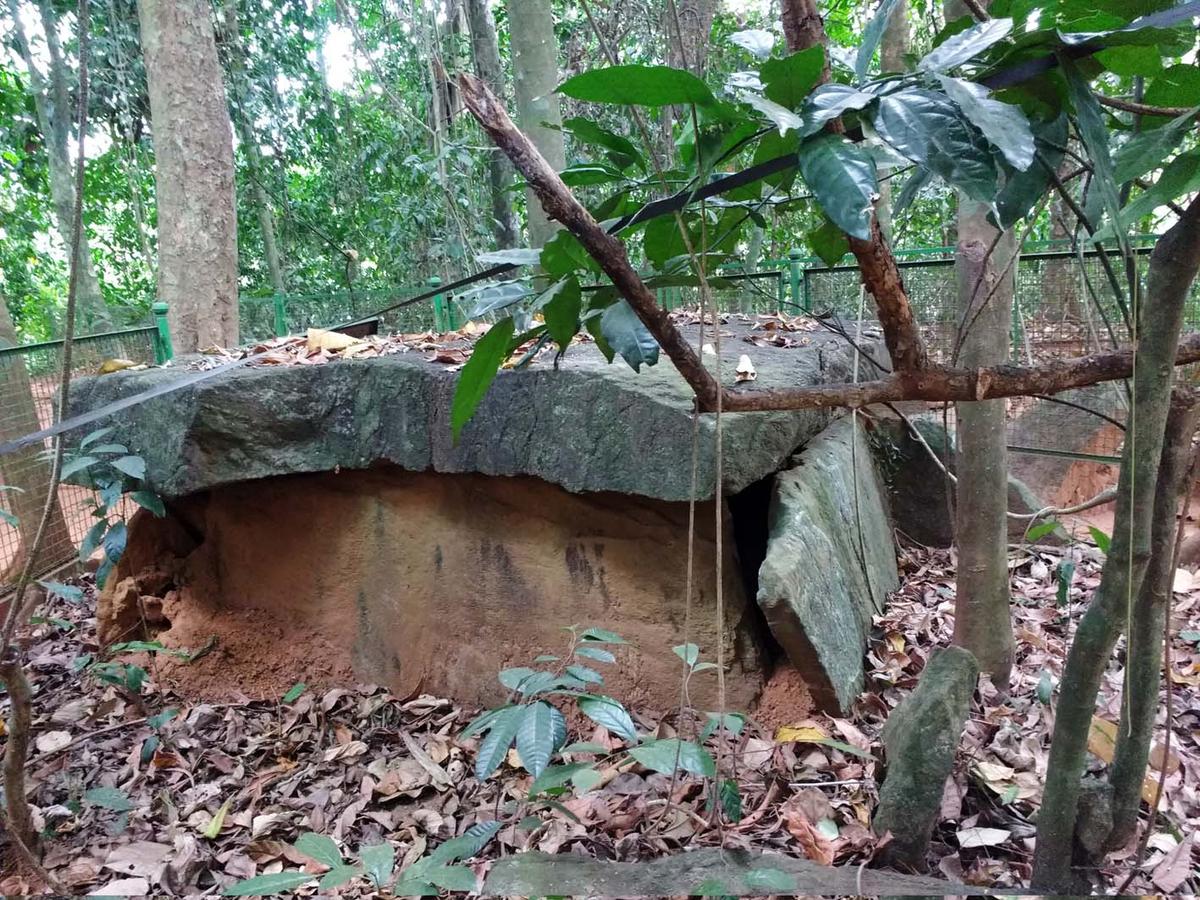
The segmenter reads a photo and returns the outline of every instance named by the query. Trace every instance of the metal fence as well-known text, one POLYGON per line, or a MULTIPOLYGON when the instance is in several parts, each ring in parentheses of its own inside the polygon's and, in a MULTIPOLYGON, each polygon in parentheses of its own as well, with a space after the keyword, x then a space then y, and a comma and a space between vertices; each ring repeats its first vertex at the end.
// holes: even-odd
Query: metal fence
MULTIPOLYGON (((59 340, 0 349, 0 441, 11 440, 44 429, 55 421, 60 385, 63 341, 59 340)), ((31 445, 0 457, 0 482, 6 487, 0 494, 0 595, 15 581, 26 561, 26 554, 39 523, 50 483, 49 441, 31 445)), ((87 504, 92 492, 74 485, 60 486, 34 574, 39 577, 75 560, 78 545, 94 520, 87 504)), ((125 360, 138 364, 153 364, 165 357, 157 326, 149 326, 76 338, 72 347, 72 373, 80 375, 94 374, 106 360, 125 360)))

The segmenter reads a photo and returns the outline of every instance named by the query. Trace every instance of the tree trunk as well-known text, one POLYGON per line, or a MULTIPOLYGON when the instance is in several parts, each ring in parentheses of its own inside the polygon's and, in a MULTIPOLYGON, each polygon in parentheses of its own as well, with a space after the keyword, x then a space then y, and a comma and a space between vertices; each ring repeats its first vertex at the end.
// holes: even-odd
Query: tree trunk
POLYGON ((142 47, 149 90, 155 152, 159 247, 158 295, 166 303, 176 349, 186 353, 213 345, 234 346, 238 341, 238 261, 232 137, 208 3, 201 0, 138 0, 142 47))
MULTIPOLYGON (((880 44, 881 68, 882 73, 896 73, 906 71, 910 40, 908 13, 908 0, 899 0, 888 21, 880 44)), ((879 190, 880 198, 876 205, 876 213, 885 239, 890 243, 893 239, 892 224, 892 178, 888 177, 892 172, 891 168, 881 167, 879 174, 879 190)))
MULTIPOLYGON (((0 457, 0 477, 5 485, 19 490, 4 491, 4 501, 17 522, 18 546, 13 558, 5 560, 0 571, 0 585, 9 584, 22 569, 26 561, 26 549, 31 545, 40 522, 51 478, 51 468, 43 456, 44 446, 40 442, 0 457)), ((11 440, 39 430, 46 424, 39 421, 31 380, 23 358, 18 355, 9 355, 0 365, 0 406, 5 412, 0 418, 0 441, 11 440)), ((61 506, 55 496, 41 555, 48 560, 55 550, 74 548, 61 506)), ((0 346, 17 346, 19 341, 6 304, 0 298, 0 346)), ((4 523, 0 529, 11 527, 4 523)))
POLYGON ((248 93, 245 60, 238 21, 237 0, 226 0, 223 11, 222 35, 227 51, 230 70, 229 89, 233 121, 246 156, 247 170, 251 183, 269 276, 275 293, 284 294, 288 289, 279 250, 273 205, 265 186, 261 149, 247 110, 248 93))
POLYGON ((1114 849, 1125 846, 1134 835, 1148 761, 1156 713, 1159 707, 1163 634, 1171 596, 1176 562, 1177 508, 1186 488, 1193 455, 1192 442, 1200 415, 1200 396, 1191 388, 1177 387, 1172 398, 1155 493, 1152 532, 1152 555, 1130 616, 1131 630, 1127 640, 1126 702, 1121 705, 1122 713, 1111 771, 1113 829, 1107 843, 1114 849))
MULTIPOLYGON (((503 72, 494 20, 486 0, 467 0, 467 7, 475 73, 497 96, 503 96, 503 72)), ((488 162, 493 224, 498 248, 511 248, 518 245, 520 228, 512 203, 512 195, 509 189, 513 179, 512 167, 504 153, 493 145, 488 154, 488 162)))
MULTIPOLYGON (((956 454, 957 488, 955 530, 958 553, 954 641, 974 653, 982 673, 990 673, 994 686, 1003 692, 1008 688, 1015 649, 1009 605, 1007 495, 1006 401, 1000 399, 956 404, 958 445, 956 454)), ((961 363, 969 367, 1007 363, 1013 287, 1012 271, 1000 276, 1015 246, 1011 232, 1004 236, 988 256, 997 232, 987 221, 985 206, 960 197, 956 262, 960 314, 964 332, 960 353, 961 363)))
MULTIPOLYGON (((556 172, 565 168, 565 152, 562 132, 556 127, 561 125, 561 114, 558 96, 555 92, 558 83, 557 46, 550 0, 506 0, 509 21, 518 122, 539 152, 556 172)), ((529 245, 535 247, 541 247, 557 233, 558 226, 549 220, 531 189, 526 190, 529 245)))
POLYGON ((1066 891, 1072 887, 1072 850, 1081 777, 1085 767, 1088 736, 1100 683, 1123 623, 1129 596, 1137 596, 1150 557, 1154 498, 1174 371, 1173 365, 1187 297, 1200 265, 1200 198, 1195 198, 1179 220, 1159 240, 1151 254, 1145 294, 1138 310, 1138 348, 1133 377, 1133 405, 1122 458, 1112 539, 1099 586, 1077 629, 1062 677, 1043 800, 1039 815, 1033 874, 1033 888, 1066 891))
MULTIPOLYGON (((46 36, 49 61, 49 84, 35 65, 32 51, 20 14, 20 0, 7 0, 18 49, 27 70, 38 123, 45 142, 53 210, 59 233, 69 258, 73 243, 74 183, 69 148, 72 114, 67 72, 56 30, 57 21, 53 10, 43 3, 38 6, 46 36)), ((78 288, 78 324, 83 332, 100 330, 110 321, 85 232, 81 235, 78 248, 80 256, 80 280, 78 288)))

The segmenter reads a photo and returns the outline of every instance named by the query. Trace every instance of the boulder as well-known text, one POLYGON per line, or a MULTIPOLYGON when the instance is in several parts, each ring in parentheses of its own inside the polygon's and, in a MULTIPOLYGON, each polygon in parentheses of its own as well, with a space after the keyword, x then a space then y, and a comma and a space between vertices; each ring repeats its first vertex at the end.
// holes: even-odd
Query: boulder
MULTIPOLYGON (((415 352, 313 365, 247 366, 147 401, 87 427, 118 425, 122 443, 145 459, 148 485, 165 497, 174 498, 250 479, 393 464, 412 471, 534 476, 572 491, 610 491, 674 501, 691 497, 692 392, 666 357, 637 374, 621 360, 609 365, 592 344, 574 346, 557 368, 544 356, 521 370, 502 370, 456 445, 450 429, 450 410, 458 373, 415 352)), ((825 410, 728 414, 723 417, 725 492, 731 495, 779 469, 798 446, 819 432, 829 420, 825 410)), ((753 388, 812 385, 851 378, 852 352, 844 340, 825 333, 805 335, 803 346, 751 345, 740 339, 765 335, 733 317, 724 325, 724 369, 730 382, 740 353, 750 354, 758 373, 753 388)), ((181 366, 84 378, 71 388, 72 413, 79 414, 189 375, 181 366)), ((702 416, 698 492, 705 499, 714 493, 713 416, 702 416)))
POLYGON ((884 487, 861 424, 848 416, 837 421, 804 448, 787 469, 776 476, 770 500, 766 556, 759 569, 757 600, 773 635, 808 684, 817 704, 829 711, 844 715, 863 688, 863 655, 873 616, 882 610, 887 594, 899 586, 894 542, 884 487))
POLYGON ((923 870, 930 837, 939 819, 945 782, 953 770, 956 752, 978 678, 978 666, 973 653, 952 645, 933 653, 921 674, 917 687, 889 716, 883 732, 887 768, 873 825, 877 834, 891 832, 893 838, 884 848, 884 858, 891 863, 923 870))

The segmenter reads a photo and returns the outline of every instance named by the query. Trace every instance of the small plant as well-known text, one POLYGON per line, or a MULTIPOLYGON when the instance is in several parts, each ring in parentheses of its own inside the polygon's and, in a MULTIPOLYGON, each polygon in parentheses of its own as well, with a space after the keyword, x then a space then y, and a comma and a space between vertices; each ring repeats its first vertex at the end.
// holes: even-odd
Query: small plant
POLYGON ((85 501, 97 520, 85 535, 79 550, 80 559, 86 561, 99 547, 104 549, 104 558, 96 573, 96 585, 103 585, 111 569, 119 560, 125 548, 127 537, 126 523, 121 501, 126 493, 135 503, 160 517, 165 515, 165 508, 161 498, 144 484, 146 465, 142 457, 131 453, 123 444, 108 442, 100 443, 115 430, 107 427, 92 432, 81 440, 77 449, 64 455, 61 478, 92 488, 95 494, 85 501))

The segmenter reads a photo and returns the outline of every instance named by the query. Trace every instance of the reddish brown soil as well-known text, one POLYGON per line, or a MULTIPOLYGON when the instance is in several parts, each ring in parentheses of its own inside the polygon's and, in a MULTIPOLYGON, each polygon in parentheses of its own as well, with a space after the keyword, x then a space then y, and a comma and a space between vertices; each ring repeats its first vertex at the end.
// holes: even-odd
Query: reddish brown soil
POLYGON ((809 717, 813 709, 812 697, 798 670, 785 662, 778 665, 768 680, 753 712, 753 718, 766 729, 772 730, 783 725, 794 725, 809 717))

